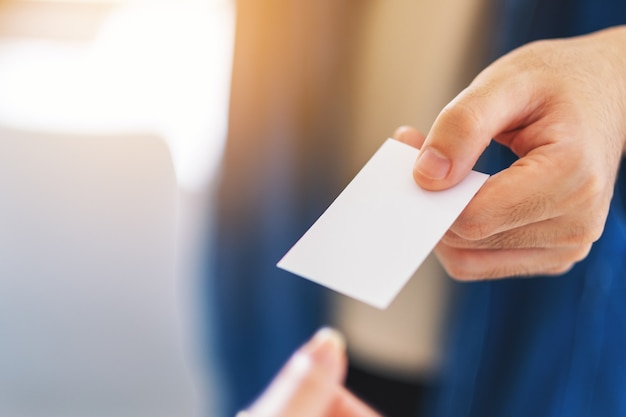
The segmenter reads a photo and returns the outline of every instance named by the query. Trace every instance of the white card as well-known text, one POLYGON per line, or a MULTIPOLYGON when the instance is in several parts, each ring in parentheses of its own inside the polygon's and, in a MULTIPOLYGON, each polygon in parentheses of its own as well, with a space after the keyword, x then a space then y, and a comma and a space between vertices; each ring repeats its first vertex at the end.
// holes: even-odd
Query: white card
POLYGON ((435 192, 423 190, 413 180, 412 169, 419 150, 395 140, 388 139, 331 205, 279 262, 276 266, 381 309, 386 308, 411 277, 489 176, 473 171, 458 185, 448 190, 435 192))

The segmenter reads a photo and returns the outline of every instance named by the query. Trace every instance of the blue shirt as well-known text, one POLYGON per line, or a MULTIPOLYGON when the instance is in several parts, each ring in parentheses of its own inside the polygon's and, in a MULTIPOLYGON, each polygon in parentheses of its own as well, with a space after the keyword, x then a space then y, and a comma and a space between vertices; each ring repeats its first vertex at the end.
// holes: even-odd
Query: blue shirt
MULTIPOLYGON (((439 416, 469 417, 507 416, 569 416, 626 416, 626 218, 625 201, 626 176, 622 167, 616 186, 604 232, 585 260, 579 263, 567 274, 557 277, 518 278, 487 282, 455 283, 454 294, 440 391, 433 414, 439 416)), ((521 2, 512 0, 504 2, 502 22, 512 23, 498 40, 503 51, 535 39, 573 36, 626 22, 626 1, 571 1, 557 0, 521 2)), ((514 159, 508 150, 494 144, 483 155, 478 167, 493 173, 508 166, 514 159)))

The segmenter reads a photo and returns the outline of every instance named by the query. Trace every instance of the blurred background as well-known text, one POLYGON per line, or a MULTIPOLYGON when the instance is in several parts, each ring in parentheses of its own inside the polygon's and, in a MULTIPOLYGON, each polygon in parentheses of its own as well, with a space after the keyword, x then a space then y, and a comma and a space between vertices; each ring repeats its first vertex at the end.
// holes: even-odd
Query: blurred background
POLYGON ((0 318, 0 416, 229 416, 252 401, 289 355, 321 325, 331 324, 346 334, 351 364, 347 385, 386 415, 415 415, 435 388, 448 286, 436 259, 429 259, 389 309, 380 312, 277 269, 275 263, 320 214, 396 127, 410 123, 426 133, 440 109, 485 65, 490 14, 488 1, 334 0, 2 0, 0 8, 0 318))

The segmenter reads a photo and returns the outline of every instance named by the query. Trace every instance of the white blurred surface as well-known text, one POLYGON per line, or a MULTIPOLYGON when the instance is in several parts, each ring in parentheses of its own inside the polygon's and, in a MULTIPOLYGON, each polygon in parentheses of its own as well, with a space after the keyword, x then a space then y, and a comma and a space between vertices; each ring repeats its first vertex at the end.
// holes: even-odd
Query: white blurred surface
POLYGON ((206 415, 218 415, 220 394, 213 383, 218 379, 207 366, 204 338, 208 332, 197 286, 207 254, 206 231, 210 226, 210 191, 219 164, 226 135, 231 62, 234 39, 234 4, 228 0, 126 1, 111 13, 93 40, 84 42, 35 38, 0 38, 0 195, 0 383, 0 416, 22 417, 93 416, 186 416, 203 409, 206 415), (174 213, 176 228, 169 221, 174 213))
POLYGON ((177 189, 169 153, 161 140, 153 136, 81 136, 40 134, 2 129, 0 135, 0 316, 0 415, 15 417, 122 417, 197 416, 200 409, 197 396, 200 387, 195 383, 185 341, 185 323, 187 319, 181 285, 175 274, 175 248, 177 189))
POLYGON ((210 181, 219 163, 226 134, 231 65, 234 39, 234 7, 231 1, 210 1, 164 2, 133 2, 115 9, 105 21, 92 42, 73 42, 38 39, 0 39, 0 125, 50 132, 153 132, 164 138, 171 149, 179 185, 189 190, 200 190, 210 181))

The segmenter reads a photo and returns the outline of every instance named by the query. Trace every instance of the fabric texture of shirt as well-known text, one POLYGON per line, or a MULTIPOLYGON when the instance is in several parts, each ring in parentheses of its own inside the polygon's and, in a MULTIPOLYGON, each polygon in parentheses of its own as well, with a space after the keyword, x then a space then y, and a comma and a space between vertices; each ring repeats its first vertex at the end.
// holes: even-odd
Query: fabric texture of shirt
MULTIPOLYGON (((550 416, 626 416, 626 215, 624 206, 626 175, 622 167, 602 237, 594 244, 588 257, 567 273, 558 277, 517 278, 487 282, 455 283, 452 317, 448 331, 446 361, 434 416, 482 416, 550 416)), ((580 35, 611 26, 626 23, 626 3, 619 1, 554 0, 530 2, 512 0, 504 2, 501 10, 502 32, 496 45, 501 53, 532 40, 580 35)), ((514 161, 514 156, 506 149, 493 143, 479 161, 478 168, 493 173, 505 168, 514 161)))

